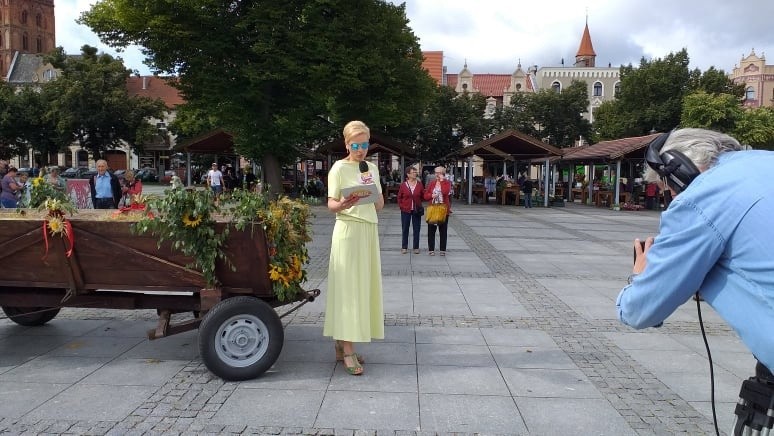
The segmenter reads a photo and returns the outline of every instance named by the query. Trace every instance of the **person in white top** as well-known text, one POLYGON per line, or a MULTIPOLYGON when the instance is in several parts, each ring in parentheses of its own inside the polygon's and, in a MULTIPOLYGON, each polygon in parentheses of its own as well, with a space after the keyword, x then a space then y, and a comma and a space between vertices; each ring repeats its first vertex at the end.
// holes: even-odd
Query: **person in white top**
POLYGON ((223 189, 223 176, 222 172, 218 168, 217 163, 213 163, 211 170, 208 171, 207 178, 207 182, 215 197, 216 201, 217 201, 223 189))

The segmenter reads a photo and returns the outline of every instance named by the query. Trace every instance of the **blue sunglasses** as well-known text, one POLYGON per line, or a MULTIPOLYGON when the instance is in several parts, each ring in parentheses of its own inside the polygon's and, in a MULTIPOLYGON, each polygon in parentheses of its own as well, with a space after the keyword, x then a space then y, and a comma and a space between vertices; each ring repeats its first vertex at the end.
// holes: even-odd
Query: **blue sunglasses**
POLYGON ((367 150, 369 146, 369 141, 364 141, 366 142, 358 143, 351 143, 350 146, 352 151, 357 151, 361 149, 363 150, 367 150))

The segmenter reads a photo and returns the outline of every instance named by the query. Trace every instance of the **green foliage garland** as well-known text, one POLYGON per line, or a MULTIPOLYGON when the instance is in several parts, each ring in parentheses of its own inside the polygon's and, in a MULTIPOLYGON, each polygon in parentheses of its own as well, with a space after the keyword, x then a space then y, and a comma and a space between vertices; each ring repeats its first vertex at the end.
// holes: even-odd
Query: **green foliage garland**
POLYGON ((200 269, 209 288, 220 284, 215 274, 216 260, 219 258, 229 262, 221 248, 228 235, 228 227, 221 233, 216 232, 214 214, 219 211, 210 191, 192 190, 175 188, 167 190, 164 197, 149 197, 146 204, 146 215, 139 221, 133 225, 132 230, 137 233, 149 232, 159 238, 158 247, 165 240, 172 241, 172 248, 195 260, 186 267, 200 269))
POLYGON ((306 242, 311 241, 311 232, 309 222, 311 215, 310 207, 303 202, 283 197, 277 200, 270 200, 267 196, 244 191, 235 190, 231 198, 233 206, 229 210, 237 229, 241 229, 257 220, 262 225, 267 237, 269 260, 269 275, 273 285, 273 291, 280 301, 291 300, 301 289, 301 284, 306 281, 306 272, 303 266, 309 260, 306 242))

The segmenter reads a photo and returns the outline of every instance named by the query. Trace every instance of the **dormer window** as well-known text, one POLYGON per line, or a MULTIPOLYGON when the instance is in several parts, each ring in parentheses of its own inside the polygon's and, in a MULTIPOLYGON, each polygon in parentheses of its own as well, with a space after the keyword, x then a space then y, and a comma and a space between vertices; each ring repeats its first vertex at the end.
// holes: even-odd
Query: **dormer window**
POLYGON ((463 83, 462 86, 463 91, 466 91, 468 87, 467 83, 463 83))
POLYGON ((520 91, 522 87, 521 83, 517 83, 515 89, 516 87, 516 91, 520 91))

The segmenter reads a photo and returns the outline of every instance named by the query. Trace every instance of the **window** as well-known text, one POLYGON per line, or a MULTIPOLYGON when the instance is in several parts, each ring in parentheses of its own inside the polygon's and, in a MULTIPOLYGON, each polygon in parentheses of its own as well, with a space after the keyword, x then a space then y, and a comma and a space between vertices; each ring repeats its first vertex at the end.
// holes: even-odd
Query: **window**
POLYGON ((561 92, 561 83, 557 81, 554 81, 551 86, 551 87, 553 91, 558 93, 561 92))
POLYGON ((614 89, 615 97, 618 97, 620 94, 621 88, 621 84, 620 82, 616 82, 614 86, 614 89))
POLYGON ((50 81, 55 79, 57 74, 56 75, 56 70, 50 69, 48 69, 44 71, 44 77, 45 81, 50 81))
POLYGON ((751 101, 756 99, 756 96, 754 88, 751 86, 749 87, 747 87, 745 91, 745 99, 747 100, 751 100, 751 101))
POLYGON ((593 86, 593 96, 597 97, 601 97, 603 94, 603 87, 601 82, 595 82, 593 86))
POLYGON ((27 24, 28 14, 29 13, 25 10, 23 10, 21 14, 21 24, 27 24))
POLYGON ((516 86, 516 90, 519 91, 520 91, 522 87, 521 83, 517 83, 516 86))
POLYGON ((28 37, 25 33, 22 37, 22 50, 29 50, 29 44, 28 37))
POLYGON ((43 51, 42 48, 42 40, 39 36, 36 40, 36 53, 40 53, 43 51))
POLYGON ((35 17, 36 25, 37 27, 41 27, 42 25, 42 16, 39 12, 35 17))

